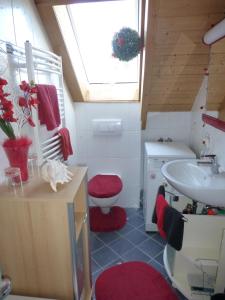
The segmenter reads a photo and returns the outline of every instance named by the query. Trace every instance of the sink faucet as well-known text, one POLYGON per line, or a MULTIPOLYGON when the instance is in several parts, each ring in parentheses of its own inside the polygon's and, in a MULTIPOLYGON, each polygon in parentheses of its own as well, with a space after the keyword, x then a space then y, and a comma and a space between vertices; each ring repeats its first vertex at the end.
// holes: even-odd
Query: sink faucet
POLYGON ((206 161, 202 160, 198 161, 198 165, 202 164, 202 165, 204 164, 211 165, 211 170, 213 174, 219 174, 219 166, 216 155, 212 154, 208 154, 210 155, 203 155, 199 158, 201 159, 202 158, 210 158, 210 161, 206 161))

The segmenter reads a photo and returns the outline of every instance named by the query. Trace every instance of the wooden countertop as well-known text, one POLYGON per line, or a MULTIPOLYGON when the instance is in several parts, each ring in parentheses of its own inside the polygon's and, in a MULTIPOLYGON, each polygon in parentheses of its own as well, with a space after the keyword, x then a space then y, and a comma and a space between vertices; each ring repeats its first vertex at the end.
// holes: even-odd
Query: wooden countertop
POLYGON ((69 183, 61 184, 57 184, 57 192, 55 192, 51 189, 50 184, 46 182, 41 178, 33 178, 27 183, 23 185, 24 192, 24 196, 14 196, 13 193, 9 193, 7 186, 0 186, 0 201, 5 201, 3 200, 12 201, 60 201, 68 203, 73 203, 74 196, 77 192, 79 188, 81 183, 87 172, 87 167, 71 167, 70 170, 74 175, 72 179, 69 183))
POLYGON ((5 298, 3 299, 6 300, 54 300, 52 299, 42 298, 38 298, 30 297, 22 296, 10 295, 5 298))

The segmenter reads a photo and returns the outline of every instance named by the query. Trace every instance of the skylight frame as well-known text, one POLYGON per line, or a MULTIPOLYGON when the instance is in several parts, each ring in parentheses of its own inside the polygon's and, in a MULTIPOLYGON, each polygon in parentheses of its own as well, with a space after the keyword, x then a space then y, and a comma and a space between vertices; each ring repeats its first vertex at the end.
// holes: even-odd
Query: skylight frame
MULTIPOLYGON (((53 6, 54 11, 62 36, 74 71, 82 94, 82 99, 74 99, 74 101, 102 102, 122 102, 120 103, 129 102, 139 102, 141 98, 142 76, 142 62, 143 50, 138 57, 137 83, 129 83, 131 82, 123 83, 120 82, 111 84, 112 83, 106 84, 107 83, 99 84, 90 84, 88 83, 80 53, 69 16, 66 3, 65 5, 64 4, 53 6)), ((143 0, 138 0, 137 20, 140 36, 143 36, 143 10, 143 0)), ((105 1, 119 1, 117 0, 102 0, 105 1)), ((89 2, 88 0, 83 2, 89 2)))
MULTIPOLYGON (((114 79, 104 81, 96 80, 96 78, 93 80, 90 79, 94 76, 89 74, 89 73, 87 69, 87 65, 85 61, 86 59, 83 54, 81 48, 80 41, 77 32, 78 31, 77 26, 74 21, 73 11, 72 10, 72 6, 81 5, 88 5, 88 2, 84 4, 77 3, 66 5, 67 10, 68 14, 76 41, 80 55, 80 56, 84 70, 84 71, 87 81, 90 85, 95 84, 119 84, 138 83, 139 81, 139 73, 140 57, 138 56, 131 61, 127 62, 122 62, 120 61, 116 58, 112 58, 113 63, 117 64, 117 68, 119 65, 120 71, 124 72, 124 66, 126 69, 127 65, 129 69, 127 76, 131 73, 132 69, 135 69, 135 74, 131 76, 137 77, 135 78, 130 78, 126 81, 125 82, 123 78, 116 79, 116 75, 114 75, 114 79), (122 66, 120 65, 123 64, 122 66)), ((138 31, 140 31, 140 21, 139 19, 140 15, 140 11, 139 0, 133 0, 132 6, 133 4, 136 8, 136 12, 135 29, 133 25, 132 28, 138 31)), ((113 5, 115 5, 115 2, 127 2, 129 5, 129 0, 116 0, 112 1, 100 1, 101 2, 113 2, 113 5)), ((93 1, 92 4, 95 3, 100 6, 100 4, 98 0, 97 2, 93 1)), ((129 28, 128 24, 123 26, 128 26, 129 28)), ((105 64, 107 64, 107 61, 105 61, 105 64)), ((113 32, 112 34, 112 39, 113 37, 113 32)), ((111 43, 110 41, 110 45, 111 47, 111 43)))

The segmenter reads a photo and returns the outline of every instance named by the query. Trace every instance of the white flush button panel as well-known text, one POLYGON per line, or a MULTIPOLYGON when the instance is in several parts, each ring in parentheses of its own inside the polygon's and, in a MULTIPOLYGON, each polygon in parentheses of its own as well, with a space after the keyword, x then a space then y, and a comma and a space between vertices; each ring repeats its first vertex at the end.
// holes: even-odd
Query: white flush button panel
POLYGON ((93 134, 96 135, 121 135, 122 133, 122 120, 120 119, 94 119, 92 120, 93 130, 93 134))

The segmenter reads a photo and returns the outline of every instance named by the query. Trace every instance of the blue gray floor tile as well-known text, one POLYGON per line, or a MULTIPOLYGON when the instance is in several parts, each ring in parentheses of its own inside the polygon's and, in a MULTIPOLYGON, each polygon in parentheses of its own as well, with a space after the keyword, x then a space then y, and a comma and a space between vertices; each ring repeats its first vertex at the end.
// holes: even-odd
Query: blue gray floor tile
POLYGON ((125 236, 129 241, 136 245, 142 242, 148 238, 145 234, 141 232, 136 229, 135 229, 131 231, 127 234, 125 236))
MULTIPOLYGON (((170 282, 163 264, 163 250, 165 246, 165 241, 160 237, 158 233, 153 233, 145 232, 143 213, 142 209, 126 208, 127 216, 127 223, 123 228, 117 231, 106 233, 91 233, 92 268, 93 280, 93 287, 98 276, 105 270, 115 265, 128 261, 143 261, 151 265, 156 269, 170 282)), ((184 296, 177 291, 178 297, 181 300, 187 300, 184 296)))
POLYGON ((99 250, 95 251, 93 254, 93 258, 95 262, 102 267, 106 266, 107 265, 111 262, 119 258, 118 255, 113 252, 111 248, 107 247, 104 247, 99 250))
POLYGON ((126 261, 142 261, 147 263, 149 261, 150 257, 148 256, 136 247, 134 247, 134 248, 130 250, 124 254, 123 253, 122 258, 126 261))

